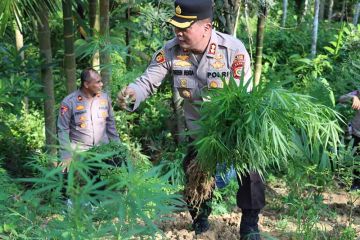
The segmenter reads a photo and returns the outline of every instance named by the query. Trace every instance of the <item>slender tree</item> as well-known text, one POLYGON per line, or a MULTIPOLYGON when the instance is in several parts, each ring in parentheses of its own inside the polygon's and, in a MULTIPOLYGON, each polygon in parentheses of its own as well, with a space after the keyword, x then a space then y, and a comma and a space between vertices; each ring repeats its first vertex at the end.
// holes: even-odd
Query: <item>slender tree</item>
POLYGON ((266 2, 264 2, 264 3, 260 5, 260 9, 258 18, 257 23, 257 28, 256 47, 255 68, 255 69, 254 77, 255 81, 256 86, 260 81, 261 74, 262 68, 263 45, 264 33, 265 33, 264 29, 268 10, 268 7, 266 2))
MULTIPOLYGON (((22 26, 20 21, 15 21, 14 25, 15 33, 15 41, 18 52, 20 52, 20 56, 21 60, 24 61, 25 57, 24 51, 19 51, 23 48, 24 44, 24 41, 22 31, 21 33, 22 26)), ((24 96, 23 103, 25 112, 28 112, 29 108, 29 100, 28 96, 24 96)), ((17 16, 16 19, 19 19, 17 16)))
POLYGON ((286 25, 287 12, 288 4, 288 0, 283 0, 283 8, 282 23, 282 27, 285 27, 286 25))
POLYGON ((102 80, 106 89, 110 89, 110 80, 111 70, 109 66, 110 62, 110 52, 104 49, 108 43, 109 39, 109 0, 100 0, 100 36, 103 40, 103 44, 104 43, 101 47, 100 54, 101 74, 102 80))
POLYGON ((358 23, 359 16, 360 10, 360 0, 356 5, 355 11, 353 19, 353 24, 356 26, 358 23))
POLYGON ((54 154, 56 151, 54 147, 56 143, 56 139, 55 114, 54 110, 55 104, 54 89, 54 85, 52 71, 52 56, 49 24, 48 17, 48 9, 43 3, 39 12, 38 33, 39 44, 41 63, 41 77, 43 84, 43 89, 45 96, 44 103, 44 107, 46 138, 46 143, 47 149, 50 153, 54 154))
MULTIPOLYGON (((127 28, 126 26, 125 31, 125 43, 127 47, 126 65, 128 68, 131 64, 131 60, 130 56, 131 54, 130 41, 131 35, 131 31, 128 26, 127 28)), ((128 5, 125 10, 125 15, 127 23, 128 22, 130 21, 131 13, 131 7, 132 6, 128 5)))
POLYGON ((325 0, 320 0, 319 16, 319 21, 322 21, 324 19, 325 7, 325 0))
POLYGON ((341 21, 342 21, 346 20, 347 6, 347 0, 343 0, 342 4, 341 17, 341 21))
POLYGON ((215 7, 216 5, 218 15, 215 16, 215 21, 216 21, 218 25, 218 29, 221 31, 235 36, 236 34, 236 28, 238 24, 238 19, 240 12, 241 0, 215 0, 215 7))
POLYGON ((328 15, 328 21, 330 22, 332 18, 333 12, 334 0, 329 0, 329 4, 328 15))
POLYGON ((316 54, 317 38, 318 34, 318 30, 319 14, 320 0, 315 0, 314 13, 313 29, 312 38, 311 53, 311 57, 314 58, 316 54))
POLYGON ((306 15, 309 7, 308 8, 309 2, 309 0, 305 0, 304 3, 303 13, 302 11, 300 22, 303 22, 306 15))
POLYGON ((66 84, 67 92, 69 93, 73 92, 76 88, 76 66, 74 46, 74 32, 73 25, 72 4, 72 0, 62 0, 63 15, 64 33, 64 68, 66 80, 66 84))
POLYGON ((249 21, 249 13, 248 0, 245 0, 244 3, 244 11, 246 26, 247 31, 249 40, 249 46, 250 52, 249 50, 250 56, 250 58, 253 59, 252 50, 253 42, 252 33, 249 21))
MULTIPOLYGON (((99 0, 88 0, 89 6, 89 20, 91 37, 94 38, 98 38, 98 36, 100 32, 100 20, 99 7, 98 9, 99 4, 99 0)), ((97 50, 92 58, 92 67, 97 70, 101 69, 100 68, 100 54, 97 50)))

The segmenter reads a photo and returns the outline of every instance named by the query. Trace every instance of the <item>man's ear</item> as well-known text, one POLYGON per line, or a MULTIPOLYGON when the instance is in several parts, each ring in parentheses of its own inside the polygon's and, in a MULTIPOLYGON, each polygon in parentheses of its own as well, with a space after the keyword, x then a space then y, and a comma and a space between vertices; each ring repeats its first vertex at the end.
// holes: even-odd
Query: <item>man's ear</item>
POLYGON ((87 90, 88 86, 88 81, 84 81, 83 85, 85 89, 86 88, 87 90))
POLYGON ((204 27, 205 29, 205 31, 210 31, 212 28, 212 24, 210 23, 206 23, 204 27))

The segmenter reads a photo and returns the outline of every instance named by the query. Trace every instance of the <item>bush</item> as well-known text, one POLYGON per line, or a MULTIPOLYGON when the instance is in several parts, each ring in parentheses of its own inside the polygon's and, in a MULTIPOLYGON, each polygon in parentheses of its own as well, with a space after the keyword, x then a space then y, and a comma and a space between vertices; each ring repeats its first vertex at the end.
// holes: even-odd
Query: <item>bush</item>
POLYGON ((40 112, 35 110, 28 113, 23 109, 19 115, 5 112, 1 107, 0 110, 0 126, 4 132, 0 136, 0 152, 1 164, 13 174, 16 176, 26 176, 31 175, 31 170, 27 164, 30 157, 35 154, 40 154, 44 146, 45 139, 44 126, 44 121, 40 112))

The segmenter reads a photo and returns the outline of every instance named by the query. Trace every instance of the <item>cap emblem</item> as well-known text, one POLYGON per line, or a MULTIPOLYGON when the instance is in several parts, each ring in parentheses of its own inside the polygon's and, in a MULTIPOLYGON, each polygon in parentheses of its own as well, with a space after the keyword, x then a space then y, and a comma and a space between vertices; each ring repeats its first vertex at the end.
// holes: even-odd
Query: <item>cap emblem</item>
POLYGON ((175 10, 176 14, 180 15, 182 12, 181 7, 178 5, 175 10))

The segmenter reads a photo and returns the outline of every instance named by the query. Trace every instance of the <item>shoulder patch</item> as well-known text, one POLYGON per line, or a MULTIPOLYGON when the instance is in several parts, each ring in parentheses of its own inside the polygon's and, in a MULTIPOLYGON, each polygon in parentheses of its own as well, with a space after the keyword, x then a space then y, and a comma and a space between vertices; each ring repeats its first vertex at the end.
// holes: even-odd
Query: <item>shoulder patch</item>
POLYGON ((63 105, 62 105, 60 109, 61 115, 63 115, 68 111, 68 107, 63 105))
POLYGON ((164 50, 162 48, 161 50, 157 52, 157 55, 156 53, 154 60, 155 58, 155 61, 159 64, 164 63, 166 61, 165 54, 164 50))

